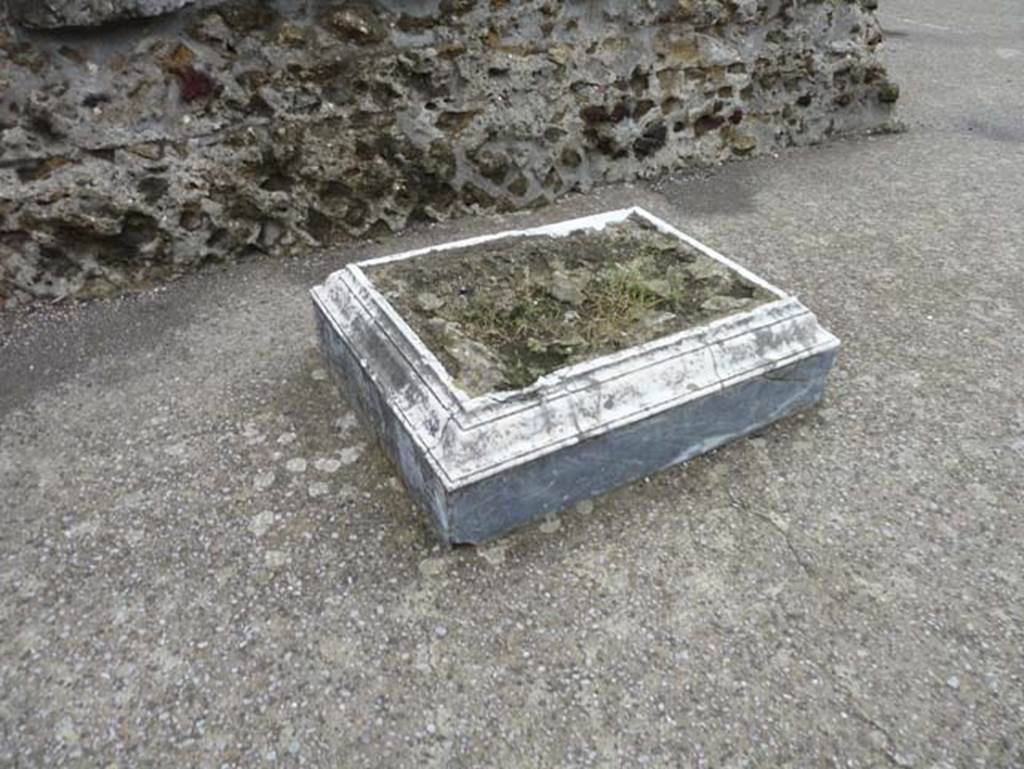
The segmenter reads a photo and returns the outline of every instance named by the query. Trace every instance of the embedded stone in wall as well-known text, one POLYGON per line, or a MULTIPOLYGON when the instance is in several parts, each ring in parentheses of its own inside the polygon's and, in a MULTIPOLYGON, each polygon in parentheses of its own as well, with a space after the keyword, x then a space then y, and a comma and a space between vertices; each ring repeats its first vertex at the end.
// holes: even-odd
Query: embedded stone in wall
POLYGON ((25 26, 43 29, 54 29, 68 27, 92 27, 123 19, 154 17, 171 12, 191 4, 195 0, 9 0, 14 19, 25 26))

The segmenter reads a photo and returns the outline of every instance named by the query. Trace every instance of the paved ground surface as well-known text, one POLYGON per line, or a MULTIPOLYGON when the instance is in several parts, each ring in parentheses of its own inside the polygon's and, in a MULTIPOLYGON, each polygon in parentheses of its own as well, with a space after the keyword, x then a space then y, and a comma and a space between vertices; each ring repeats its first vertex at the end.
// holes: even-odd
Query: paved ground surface
POLYGON ((2 319, 0 393, 0 766, 372 766, 376 767, 779 766, 1018 767, 1024 765, 1024 264, 1024 27, 1018 0, 889 0, 883 8, 893 70, 903 87, 906 134, 843 142, 636 189, 622 188, 538 214, 476 223, 475 229, 537 221, 637 200, 800 295, 846 343, 825 404, 811 413, 480 549, 439 550, 385 461, 323 376, 304 289, 345 259, 451 236, 452 226, 305 263, 255 262, 208 273, 141 296, 2 319))

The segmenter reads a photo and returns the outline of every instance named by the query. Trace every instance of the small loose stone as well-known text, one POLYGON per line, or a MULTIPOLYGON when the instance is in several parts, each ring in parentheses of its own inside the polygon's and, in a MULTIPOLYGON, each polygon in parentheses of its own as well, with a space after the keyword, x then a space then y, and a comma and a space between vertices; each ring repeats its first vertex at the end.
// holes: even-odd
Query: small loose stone
POLYGON ((446 563, 443 559, 437 558, 427 558, 420 561, 418 567, 421 574, 426 577, 431 577, 439 575, 445 570, 446 563))
POLYGON ((314 467, 319 471, 328 474, 332 474, 338 471, 342 465, 341 461, 334 459, 319 459, 314 462, 314 467))
POLYGON ((273 471, 260 472, 254 477, 253 484, 254 488, 258 491, 265 491, 274 483, 276 475, 273 471))
POLYGON ((417 303, 424 311, 431 312, 438 310, 445 305, 445 300, 435 294, 428 292, 422 292, 416 296, 417 303))
POLYGON ((351 412, 335 420, 335 426, 340 432, 344 433, 356 426, 358 420, 355 414, 351 412))
POLYGON ((550 518, 540 524, 540 530, 546 534, 551 534, 557 532, 561 527, 561 520, 558 518, 550 518))
POLYGON ((269 529, 273 523, 275 514, 271 511, 265 511, 256 515, 251 522, 249 527, 253 534, 258 537, 262 537, 269 529))
POLYGON ((264 560, 267 567, 271 569, 278 569, 286 565, 289 559, 286 553, 278 550, 268 550, 265 554, 264 560))
POLYGON ((582 291, 568 276, 563 273, 556 273, 551 277, 551 282, 548 288, 550 295, 559 301, 576 306, 582 305, 585 300, 585 297, 582 291))
POLYGON ((358 461, 363 452, 363 447, 355 446, 343 449, 340 454, 339 457, 341 464, 346 465, 350 465, 358 461))
POLYGON ((286 464, 286 469, 291 473, 296 474, 300 474, 305 472, 307 468, 307 460, 301 457, 297 457, 289 460, 286 464))
POLYGON ((507 545, 498 545, 493 547, 481 548, 477 550, 478 555, 493 566, 498 566, 505 562, 507 550, 507 545))

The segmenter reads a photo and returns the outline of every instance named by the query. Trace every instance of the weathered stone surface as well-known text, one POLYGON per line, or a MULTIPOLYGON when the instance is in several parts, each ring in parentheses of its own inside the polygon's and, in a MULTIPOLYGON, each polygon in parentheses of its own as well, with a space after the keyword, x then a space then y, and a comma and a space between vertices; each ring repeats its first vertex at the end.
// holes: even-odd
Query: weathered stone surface
POLYGON ((69 27, 86 27, 97 26, 124 19, 153 17, 172 12, 192 3, 195 0, 8 0, 15 19, 26 26, 38 28, 55 29, 69 27))
POLYGON ((0 22, 0 306, 41 298, 107 293, 203 264, 257 252, 287 255, 354 237, 372 237, 418 223, 480 212, 539 206, 571 191, 822 141, 833 134, 888 126, 897 94, 877 56, 881 36, 875 16, 854 0, 798 4, 607 0, 599 5, 535 0, 519 3, 448 3, 434 12, 432 4, 231 0, 212 7, 201 1, 167 18, 94 32, 32 33, 0 22))
POLYGON ((598 229, 637 215, 700 251, 727 272, 735 270, 777 299, 638 346, 551 372, 524 389, 468 395, 373 286, 371 266, 397 259, 430 257, 432 251, 466 247, 469 243, 452 244, 349 266, 312 291, 322 349, 346 396, 362 411, 401 472, 413 496, 429 511, 440 537, 447 542, 481 542, 531 520, 712 449, 819 401, 839 344, 799 302, 639 209, 627 209, 529 231, 494 236, 565 235, 583 229, 598 229))

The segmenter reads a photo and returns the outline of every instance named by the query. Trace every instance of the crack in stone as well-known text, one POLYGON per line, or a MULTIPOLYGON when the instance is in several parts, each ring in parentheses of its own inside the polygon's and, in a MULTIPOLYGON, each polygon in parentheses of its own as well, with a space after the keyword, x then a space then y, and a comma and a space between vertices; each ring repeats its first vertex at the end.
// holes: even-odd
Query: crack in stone
POLYGON ((847 698, 848 704, 853 715, 858 720, 876 730, 884 736, 887 744, 886 749, 882 750, 883 754, 892 765, 905 769, 911 765, 900 753, 897 749, 896 743, 888 729, 864 712, 854 696, 846 688, 840 685, 839 689, 847 698))
POLYGON ((737 498, 730 491, 729 496, 734 507, 767 523, 780 535, 794 559, 807 575, 813 577, 817 576, 817 571, 813 564, 793 543, 788 530, 778 524, 773 518, 760 512, 750 509, 747 505, 737 498))

